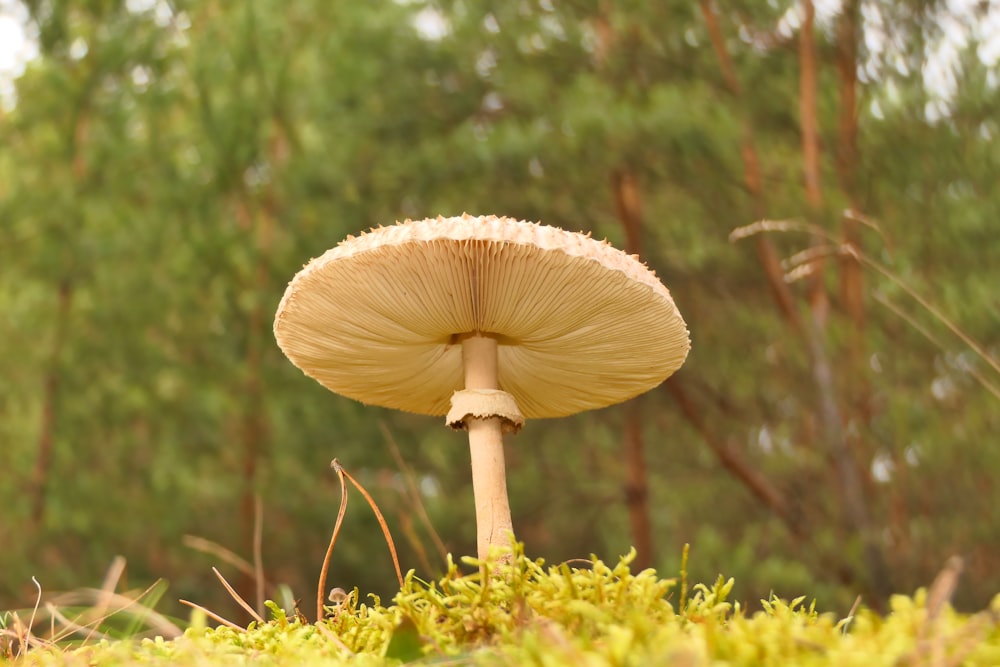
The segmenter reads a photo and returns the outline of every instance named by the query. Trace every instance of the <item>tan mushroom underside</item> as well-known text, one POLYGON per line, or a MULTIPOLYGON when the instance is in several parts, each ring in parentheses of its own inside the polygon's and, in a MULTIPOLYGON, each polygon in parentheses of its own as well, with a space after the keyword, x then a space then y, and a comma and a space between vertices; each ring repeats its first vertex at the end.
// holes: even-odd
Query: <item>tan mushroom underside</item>
POLYGON ((484 334, 497 339, 498 388, 510 393, 526 418, 563 416, 624 401, 659 384, 683 363, 689 348, 688 333, 667 289, 645 265, 606 243, 560 229, 505 218, 464 216, 407 222, 351 237, 308 264, 290 283, 277 312, 274 329, 279 346, 298 367, 332 391, 371 404, 423 414, 445 415, 454 392, 464 388, 461 335, 484 334))

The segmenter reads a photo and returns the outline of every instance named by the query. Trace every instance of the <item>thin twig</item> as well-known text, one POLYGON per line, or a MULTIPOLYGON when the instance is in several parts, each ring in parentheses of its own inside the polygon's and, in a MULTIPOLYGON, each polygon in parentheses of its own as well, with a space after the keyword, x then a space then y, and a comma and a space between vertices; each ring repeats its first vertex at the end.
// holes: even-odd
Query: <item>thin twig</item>
POLYGON ((264 620, 245 599, 240 596, 219 571, 216 567, 212 567, 213 572, 236 602, 256 621, 261 624, 265 624, 264 620))
POLYGON ((316 620, 318 625, 323 619, 323 611, 324 593, 326 585, 327 573, 335 544, 341 528, 346 511, 348 499, 347 485, 344 480, 344 470, 336 457, 331 463, 331 468, 337 473, 341 488, 341 502, 334 528, 324 559, 317 587, 316 620))

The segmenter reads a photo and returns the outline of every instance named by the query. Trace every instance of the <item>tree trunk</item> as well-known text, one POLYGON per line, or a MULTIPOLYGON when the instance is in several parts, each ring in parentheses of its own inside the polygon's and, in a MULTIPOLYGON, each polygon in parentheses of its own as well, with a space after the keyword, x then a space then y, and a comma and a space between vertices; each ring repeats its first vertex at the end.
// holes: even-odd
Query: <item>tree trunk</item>
MULTIPOLYGON (((799 45, 800 69, 800 126, 803 156, 803 172, 806 201, 814 222, 821 222, 823 204, 822 197, 817 103, 816 99, 817 73, 814 27, 814 6, 812 0, 802 0, 803 22, 800 30, 799 45)), ((811 261, 808 294, 813 320, 820 329, 825 328, 829 309, 829 302, 823 278, 825 261, 820 256, 811 261)), ((813 245, 824 244, 823 239, 813 239, 813 245)))
MULTIPOLYGON (((856 30, 859 0, 846 0, 838 20, 837 29, 836 67, 838 78, 839 99, 838 118, 838 134, 836 164, 840 187, 852 210, 856 212, 860 210, 856 189, 856 175, 858 166, 857 131, 857 34, 856 30)), ((854 325, 855 336, 852 341, 852 353, 860 358, 861 336, 865 323, 862 266, 852 257, 845 254, 841 260, 841 295, 845 309, 854 325)), ((859 223, 856 217, 847 215, 842 218, 843 242, 853 247, 859 247, 859 223)))
MULTIPOLYGON (((819 402, 819 415, 826 448, 833 461, 844 513, 843 518, 847 534, 860 536, 868 586, 879 599, 890 593, 889 571, 870 517, 867 495, 854 453, 847 440, 834 375, 828 356, 825 328, 829 307, 829 301, 823 279, 823 262, 820 258, 813 263, 809 287, 811 314, 806 330, 813 375, 819 402)), ((803 153, 803 170, 806 200, 814 223, 823 219, 823 203, 820 169, 820 149, 816 95, 817 67, 814 28, 815 9, 812 0, 803 0, 803 20, 799 42, 800 66, 800 118, 803 153)), ((841 120, 841 131, 851 131, 851 126, 845 126, 841 120)), ((822 239, 814 239, 815 244, 825 243, 822 239)))
POLYGON ((71 307, 73 290, 69 279, 65 278, 58 284, 55 332, 49 358, 49 365, 43 385, 41 420, 37 445, 35 462, 31 473, 29 494, 31 510, 30 518, 32 530, 38 530, 43 523, 46 506, 46 492, 52 463, 57 417, 57 406, 62 354, 71 307))
MULTIPOLYGON (((755 250, 775 302, 786 321, 796 329, 801 329, 801 323, 792 293, 785 281, 778 253, 769 237, 762 234, 755 237, 755 250)), ((741 156, 744 166, 744 183, 751 200, 753 212, 757 219, 764 219, 767 209, 759 157, 752 125, 748 117, 744 115, 742 122, 741 156)), ((718 19, 710 0, 700 0, 700 8, 708 29, 712 46, 720 65, 726 89, 733 98, 737 107, 742 107, 743 91, 727 49, 718 19)))
MULTIPOLYGON (((861 211, 857 190, 858 153, 857 142, 857 19, 859 12, 859 0, 847 0, 842 9, 837 25, 836 65, 839 96, 836 168, 839 185, 852 213, 841 216, 842 243, 860 252, 860 223, 857 216, 861 211)), ((865 342, 866 316, 864 302, 864 287, 862 266, 851 253, 843 253, 840 257, 840 297, 851 324, 848 346, 849 360, 848 387, 856 413, 863 424, 870 425, 872 416, 870 389, 867 380, 867 358, 865 342)), ((870 448, 864 448, 865 459, 869 459, 875 454, 870 448)))
POLYGON ((645 446, 642 429, 643 425, 643 417, 639 397, 627 402, 625 409, 624 450, 626 475, 624 487, 625 502, 628 509, 630 529, 636 556, 633 567, 640 570, 653 566, 653 544, 649 503, 648 476, 645 458, 645 446))
MULTIPOLYGON (((628 510, 632 541, 637 553, 635 567, 639 569, 649 568, 653 564, 654 552, 648 493, 648 474, 645 457, 645 443, 643 433, 643 414, 640 401, 636 398, 628 402, 625 409, 626 416, 623 444, 626 476, 624 486, 625 500, 628 510)), ((639 191, 634 174, 628 168, 618 168, 612 174, 612 186, 617 215, 626 235, 625 250, 630 254, 642 256, 642 224, 639 191)))

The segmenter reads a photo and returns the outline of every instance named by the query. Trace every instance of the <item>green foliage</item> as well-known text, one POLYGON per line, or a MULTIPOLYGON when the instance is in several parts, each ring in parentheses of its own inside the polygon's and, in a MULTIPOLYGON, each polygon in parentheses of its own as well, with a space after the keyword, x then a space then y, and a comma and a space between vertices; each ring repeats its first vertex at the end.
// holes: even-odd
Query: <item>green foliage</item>
POLYGON ((660 579, 651 569, 633 574, 629 566, 634 553, 609 566, 593 556, 583 568, 564 564, 549 566, 518 553, 510 565, 464 559, 475 571, 462 575, 453 562, 442 579, 425 585, 410 573, 392 605, 384 608, 376 596, 367 604, 350 595, 321 624, 309 624, 271 604, 272 621, 243 628, 190 629, 178 640, 147 639, 140 642, 107 643, 63 651, 44 649, 29 652, 17 665, 80 664, 210 664, 249 660, 264 665, 323 664, 460 664, 623 665, 662 664, 750 666, 769 665, 884 665, 952 663, 986 667, 1000 658, 1000 596, 994 599, 992 609, 972 616, 958 614, 949 608, 931 612, 924 590, 912 597, 894 596, 891 613, 882 617, 864 608, 843 620, 804 604, 803 596, 789 602, 775 596, 762 602, 762 610, 749 614, 741 604, 729 602, 734 580, 720 577, 713 586, 696 585, 686 602, 676 607, 677 579, 660 579))
MULTIPOLYGON (((782 320, 757 258, 756 238, 730 244, 728 232, 757 218, 812 218, 836 241, 845 235, 841 209, 855 207, 878 227, 860 229, 859 246, 997 356, 999 268, 993 236, 1000 209, 996 67, 980 60, 970 38, 947 115, 931 120, 921 72, 940 30, 943 3, 881 2, 881 27, 866 13, 858 36, 857 159, 848 184, 840 183, 835 16, 817 27, 823 207, 812 214, 803 197, 796 29, 787 19, 792 2, 717 3, 721 34, 743 94, 730 93, 698 3, 438 2, 336 3, 311 0, 198 2, 25 2, 41 47, 0 112, 0 503, 0 608, 21 608, 34 599, 33 574, 48 591, 96 584, 114 555, 126 555, 133 584, 167 577, 176 596, 227 606, 205 583, 219 553, 189 549, 184 536, 198 535, 253 561, 254 499, 263 505, 261 562, 270 596, 283 584, 300 594, 311 589, 334 517, 337 494, 327 464, 336 455, 374 493, 398 539, 403 563, 431 579, 447 565, 443 554, 473 551, 473 509, 465 443, 432 419, 368 408, 329 394, 289 365, 271 341, 270 320, 286 282, 303 263, 351 233, 399 219, 463 212, 508 214, 593 233, 623 247, 628 240, 611 185, 613 174, 632 173, 640 201, 642 257, 665 279, 692 331, 693 355, 676 379, 690 400, 682 405, 666 386, 640 399, 654 566, 673 572, 681 544, 692 542, 702 558, 691 565, 692 580, 733 572, 748 600, 812 591, 824 607, 846 611, 859 593, 878 606, 880 585, 912 591, 956 552, 968 563, 955 600, 963 608, 982 608, 1000 584, 1000 529, 996 401, 974 373, 1000 385, 985 362, 883 274, 863 275, 864 325, 854 326, 839 284, 850 261, 832 257, 823 271, 831 308, 823 333, 845 437, 891 582, 872 577, 861 538, 845 518, 846 497, 821 431, 814 369, 805 340, 782 320), (785 501, 798 533, 753 491, 735 460, 785 501), (761 161, 762 202, 748 191, 742 148, 752 134, 761 161), (413 479, 390 456, 382 425, 398 442, 413 479), (416 30, 429 16, 443 26, 433 37, 416 30)), ((530 551, 555 563, 592 552, 607 559, 632 543, 622 451, 630 413, 615 407, 567 419, 529 424, 507 449, 515 527, 530 551)), ((332 570, 340 586, 388 594, 389 563, 373 518, 350 513, 332 570)), ((769 235, 780 257, 808 247, 810 236, 769 235)), ((797 309, 806 313, 807 284, 790 286, 797 309)))

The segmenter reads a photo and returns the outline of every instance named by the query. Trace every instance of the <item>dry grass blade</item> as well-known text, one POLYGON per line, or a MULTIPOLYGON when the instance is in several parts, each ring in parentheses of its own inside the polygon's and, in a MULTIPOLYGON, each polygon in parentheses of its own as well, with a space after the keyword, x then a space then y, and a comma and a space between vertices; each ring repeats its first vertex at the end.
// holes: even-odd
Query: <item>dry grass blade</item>
POLYGON ((878 272, 899 287, 908 295, 921 305, 969 347, 996 372, 1000 375, 1000 363, 979 343, 967 334, 936 307, 919 294, 904 281, 886 268, 855 249, 848 247, 847 252, 860 262, 878 272))
MULTIPOLYGON (((125 570, 127 562, 123 556, 119 555, 112 560, 110 565, 100 588, 94 611, 99 616, 105 612, 110 606, 111 600, 125 570)), ((93 637, 89 634, 84 641, 87 642, 93 637)), ((96 626, 92 628, 92 632, 96 632, 96 626)))
POLYGON ((845 209, 842 213, 843 217, 862 224, 876 233, 883 242, 886 248, 891 252, 892 250, 892 245, 890 240, 878 223, 858 212, 851 209, 845 209))
MULTIPOLYGON (((37 593, 35 604, 33 608, 31 616, 25 630, 25 636, 29 641, 31 638, 31 631, 34 626, 38 609, 41 602, 42 588, 36 577, 32 576, 32 582, 36 585, 37 593)), ((22 648, 26 643, 22 640, 21 644, 22 648)))
POLYGON ((65 636, 86 631, 87 635, 84 640, 84 644, 94 637, 96 637, 101 640, 112 640, 111 636, 97 630, 97 626, 101 621, 97 620, 82 624, 68 618, 60 612, 56 606, 51 603, 46 603, 45 607, 51 618, 58 622, 65 630, 65 636))
MULTIPOLYGON (((730 242, 735 242, 758 234, 772 232, 798 232, 812 234, 837 246, 841 255, 852 257, 857 262, 877 272, 897 286, 929 312, 991 367, 996 373, 1000 374, 1000 361, 994 358, 985 347, 966 333, 940 310, 911 287, 900 277, 850 244, 842 244, 819 226, 795 221, 787 221, 762 220, 734 229, 729 236, 730 242)), ((802 277, 810 271, 809 264, 801 264, 786 276, 786 281, 794 280, 802 277)), ((858 217, 851 217, 876 230, 881 234, 881 230, 871 222, 858 217)))
POLYGON ((185 535, 181 541, 184 545, 195 550, 210 554, 219 558, 224 562, 236 568, 242 573, 253 578, 255 574, 253 565, 243 558, 234 552, 216 543, 201 537, 190 535, 185 535))
POLYGON ((862 601, 862 596, 858 595, 849 611, 847 617, 843 621, 842 630, 844 634, 847 634, 848 627, 855 617, 862 601))
MULTIPOLYGON (((912 317, 879 293, 875 293, 873 298, 903 320, 937 347, 941 350, 945 351, 944 343, 912 317)), ((995 397, 1000 401, 1000 387, 994 384, 975 368, 968 366, 963 369, 970 375, 995 397)))
POLYGON ((418 488, 414 480, 415 475, 405 462, 391 433, 384 422, 380 422, 379 426, 386 440, 390 447, 390 451, 406 482, 410 498, 422 521, 431 537, 442 560, 447 562, 447 550, 440 536, 434 527, 427 512, 418 488))
POLYGON ((964 568, 964 561, 960 556, 954 555, 947 560, 945 565, 935 578, 928 591, 927 600, 928 620, 932 621, 939 615, 943 608, 952 598, 957 587, 959 579, 964 568))
MULTIPOLYGON (((182 634, 182 630, 164 616, 141 604, 141 600, 148 595, 163 582, 158 580, 136 595, 125 595, 104 590, 85 589, 62 594, 53 599, 51 603, 54 608, 74 606, 86 606, 86 615, 91 616, 96 612, 97 616, 82 623, 79 616, 73 624, 83 628, 96 627, 116 614, 131 610, 134 606, 139 608, 134 614, 148 625, 150 630, 166 638, 173 638, 182 634), (94 602, 100 600, 100 606, 94 602)), ((53 632, 55 639, 64 639, 76 631, 57 634, 53 632)))
POLYGON ((936 621, 953 596, 964 567, 964 559, 956 555, 949 558, 928 589, 926 603, 927 615, 918 631, 916 646, 911 653, 901 659, 900 664, 918 665, 922 667, 959 667, 975 649, 994 622, 989 613, 977 614, 963 627, 947 635, 936 621))
POLYGON ((228 627, 242 632, 246 632, 246 629, 226 619, 204 607, 195 603, 180 598, 180 603, 200 611, 216 621, 228 627))
POLYGON ((12 656, 16 659, 24 656, 29 648, 40 648, 51 645, 50 643, 40 638, 33 636, 30 631, 15 613, 12 613, 14 629, 3 629, 0 634, 4 636, 9 637, 17 643, 17 654, 12 656))
POLYGON ((262 624, 266 621, 254 610, 252 606, 241 597, 222 575, 217 568, 213 567, 212 570, 213 572, 223 585, 227 591, 240 606, 257 622, 262 624))
POLYGON ((811 263, 832 256, 845 254, 844 249, 840 246, 828 244, 824 244, 810 247, 794 254, 781 262, 781 265, 784 271, 794 270, 805 264, 811 263))
POLYGON ((323 562, 317 587, 316 622, 319 623, 323 618, 323 611, 324 593, 326 585, 327 573, 335 544, 341 528, 346 511, 348 499, 347 487, 344 478, 344 471, 336 457, 331 463, 331 467, 337 474, 341 489, 341 502, 334 528, 323 562))
POLYGON ((729 242, 736 242, 762 233, 779 232, 800 232, 818 236, 833 243, 837 242, 819 226, 792 220, 761 220, 733 229, 728 236, 729 242))
POLYGON ((355 656, 355 653, 332 631, 321 623, 317 623, 316 627, 322 635, 328 639, 340 649, 345 652, 350 656, 355 656))
POLYGON ((119 555, 113 558, 101 586, 99 590, 113 594, 117 587, 125 570, 127 562, 123 556, 119 555))

